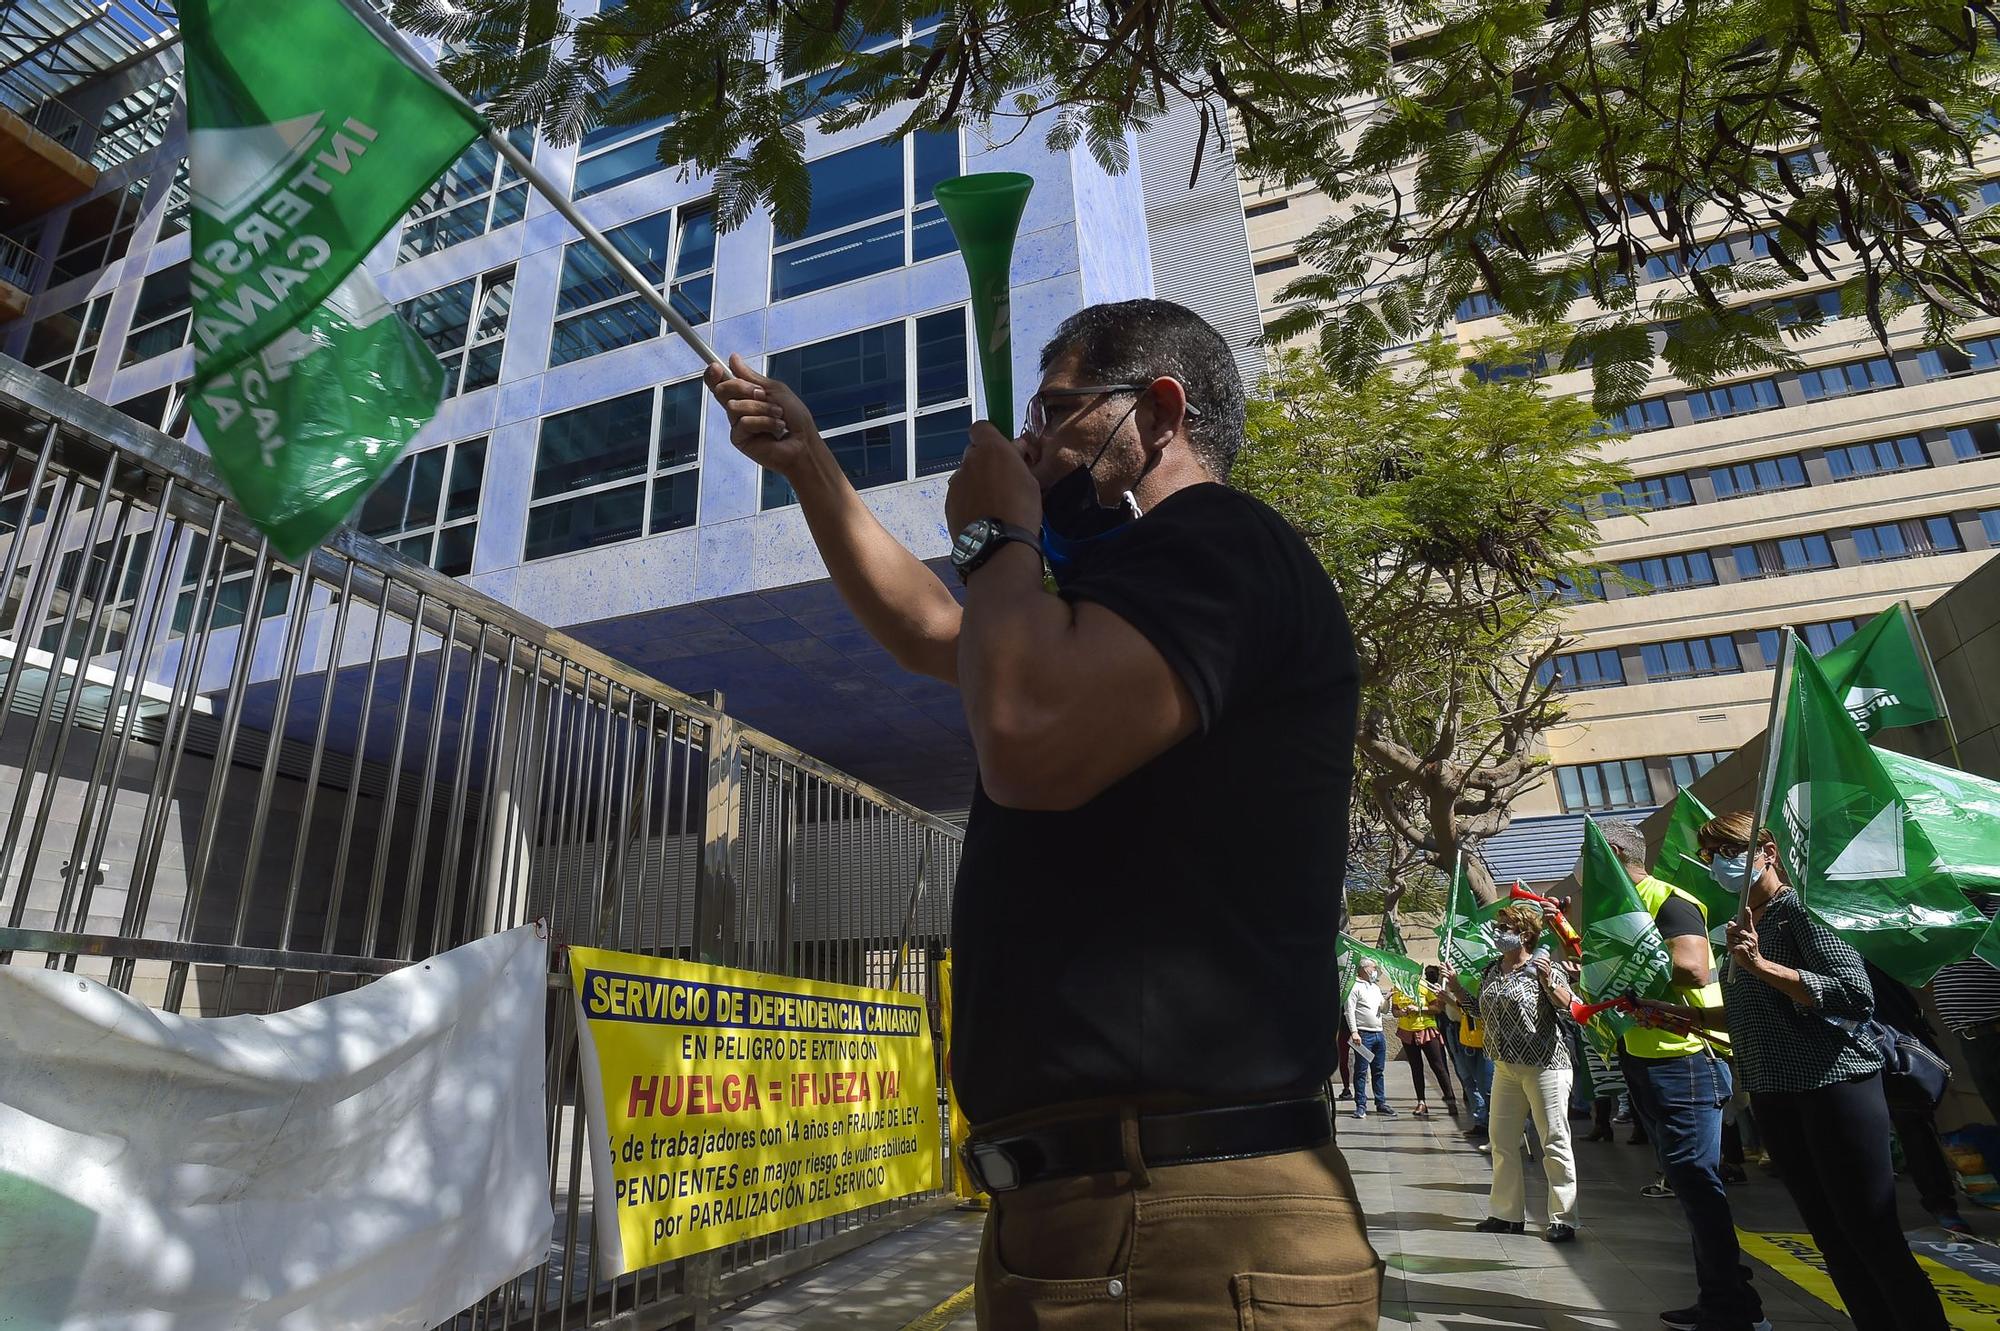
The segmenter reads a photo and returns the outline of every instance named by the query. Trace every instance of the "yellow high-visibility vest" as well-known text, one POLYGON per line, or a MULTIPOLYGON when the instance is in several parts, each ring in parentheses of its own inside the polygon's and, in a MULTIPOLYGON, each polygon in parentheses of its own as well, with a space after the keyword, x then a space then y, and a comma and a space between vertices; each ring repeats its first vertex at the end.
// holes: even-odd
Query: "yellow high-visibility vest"
MULTIPOLYGON (((1694 1032, 1684 1035, 1664 1029, 1635 1026, 1624 1035, 1626 1050, 1638 1057, 1662 1059, 1702 1052, 1710 1048, 1726 1056, 1729 1052, 1728 1035, 1722 1032, 1694 1032)), ((1701 915, 1705 942, 1709 925, 1706 910, 1700 900, 1682 889, 1648 875, 1633 885, 1649 913, 1656 916, 1668 899, 1676 896, 1692 904, 1701 915)), ((1710 945, 1710 982, 1705 986, 1672 985, 1673 1001, 1690 1007, 1719 1008, 1724 1006, 1716 960, 1710 945)))

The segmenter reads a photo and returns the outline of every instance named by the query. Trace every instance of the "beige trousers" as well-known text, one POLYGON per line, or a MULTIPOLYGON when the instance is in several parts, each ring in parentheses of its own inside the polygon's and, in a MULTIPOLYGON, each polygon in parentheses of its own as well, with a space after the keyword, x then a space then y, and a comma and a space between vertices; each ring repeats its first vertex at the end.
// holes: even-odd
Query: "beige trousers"
POLYGON ((1547 1069, 1495 1060, 1489 1108, 1489 1136, 1493 1176, 1488 1209, 1493 1217, 1512 1222, 1524 1221, 1524 1167, 1521 1153, 1527 1116, 1531 1114, 1541 1140, 1543 1168, 1548 1182, 1547 1222, 1577 1225, 1577 1187, 1567 1102, 1573 1071, 1568 1067, 1547 1069))
POLYGON ((977 1270, 976 1315, 981 1331, 1374 1331, 1379 1317, 1382 1265, 1369 1242, 1350 1173, 1336 1145, 1260 1158, 1182 1165, 1056 1180, 997 1195, 987 1221, 977 1270))

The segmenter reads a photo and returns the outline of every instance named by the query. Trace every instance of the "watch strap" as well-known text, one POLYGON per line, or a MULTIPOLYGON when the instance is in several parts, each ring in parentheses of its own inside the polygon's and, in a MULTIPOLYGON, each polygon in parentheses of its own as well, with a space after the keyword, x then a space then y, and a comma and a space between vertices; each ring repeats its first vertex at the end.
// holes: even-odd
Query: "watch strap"
POLYGON ((1038 534, 1017 525, 990 518, 984 520, 990 529, 988 537, 978 550, 963 564, 957 566, 962 583, 968 580, 971 574, 984 565, 1004 545, 1010 542, 1018 542, 1034 550, 1042 558, 1046 558, 1038 534))

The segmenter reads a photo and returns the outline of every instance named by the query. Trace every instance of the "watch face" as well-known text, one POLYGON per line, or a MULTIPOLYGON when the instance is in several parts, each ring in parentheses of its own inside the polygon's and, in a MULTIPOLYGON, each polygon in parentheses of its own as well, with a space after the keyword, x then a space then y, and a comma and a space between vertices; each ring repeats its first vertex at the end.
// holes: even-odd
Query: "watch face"
POLYGON ((962 566, 977 555, 991 537, 991 523, 985 519, 977 519, 967 524, 954 540, 951 557, 954 565, 962 566))

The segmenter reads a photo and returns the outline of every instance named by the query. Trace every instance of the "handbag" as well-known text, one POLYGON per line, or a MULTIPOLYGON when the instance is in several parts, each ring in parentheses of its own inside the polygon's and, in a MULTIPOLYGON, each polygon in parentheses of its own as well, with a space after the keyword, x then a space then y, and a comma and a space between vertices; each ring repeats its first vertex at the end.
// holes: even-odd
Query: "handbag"
POLYGON ((1882 1056, 1885 1095, 1893 1103, 1929 1112, 1936 1109, 1945 1095, 1952 1073, 1950 1065, 1917 1038, 1878 1021, 1840 1022, 1847 1030, 1867 1036, 1882 1056))

